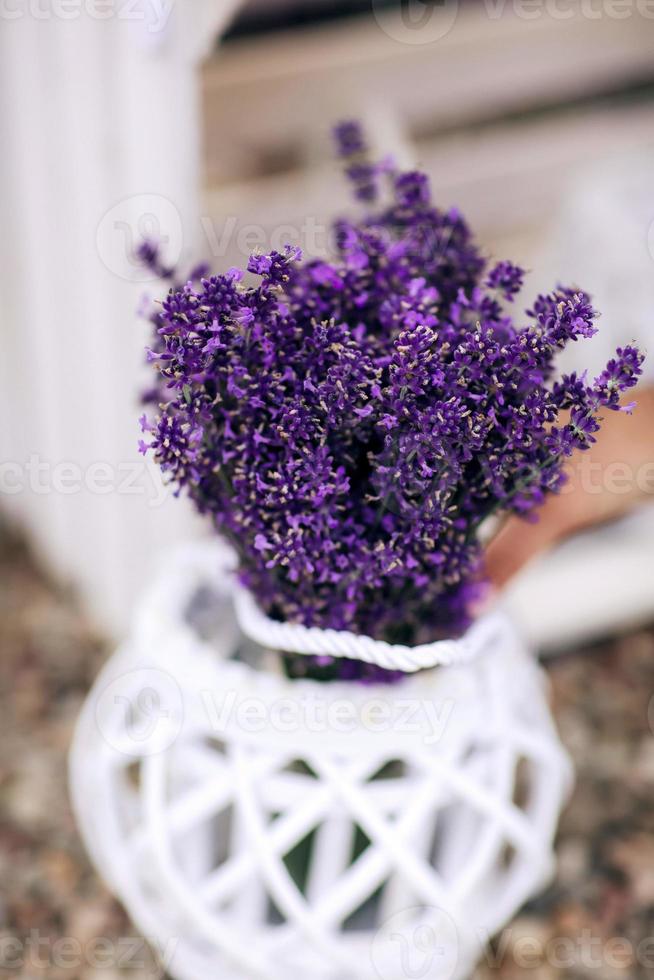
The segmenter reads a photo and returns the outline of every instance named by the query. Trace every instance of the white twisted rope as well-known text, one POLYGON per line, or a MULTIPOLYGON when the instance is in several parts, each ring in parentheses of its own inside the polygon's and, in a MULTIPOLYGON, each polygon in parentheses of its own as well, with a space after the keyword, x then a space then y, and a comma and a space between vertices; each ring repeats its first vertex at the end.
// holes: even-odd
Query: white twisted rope
POLYGON ((396 645, 364 635, 355 634, 344 630, 325 629, 275 621, 264 614, 249 591, 241 586, 234 586, 234 602, 237 620, 244 634, 260 645, 288 653, 355 659, 387 669, 398 670, 409 673, 436 666, 449 666, 468 663, 493 646, 501 631, 503 621, 497 616, 487 616, 476 622, 461 639, 445 639, 415 646, 396 645))

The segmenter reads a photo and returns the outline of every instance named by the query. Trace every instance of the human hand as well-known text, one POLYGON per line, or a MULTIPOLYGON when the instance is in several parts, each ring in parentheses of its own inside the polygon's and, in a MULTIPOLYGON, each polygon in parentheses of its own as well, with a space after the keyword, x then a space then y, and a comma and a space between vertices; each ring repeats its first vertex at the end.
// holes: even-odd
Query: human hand
POLYGON ((648 499, 654 502, 654 388, 642 387, 635 391, 636 407, 632 416, 619 412, 608 412, 597 437, 597 442, 587 451, 573 455, 567 467, 568 481, 560 493, 551 495, 537 513, 538 519, 535 523, 511 515, 488 547, 486 555, 486 569, 492 585, 500 589, 529 561, 545 552, 558 542, 582 529, 618 518, 648 499))

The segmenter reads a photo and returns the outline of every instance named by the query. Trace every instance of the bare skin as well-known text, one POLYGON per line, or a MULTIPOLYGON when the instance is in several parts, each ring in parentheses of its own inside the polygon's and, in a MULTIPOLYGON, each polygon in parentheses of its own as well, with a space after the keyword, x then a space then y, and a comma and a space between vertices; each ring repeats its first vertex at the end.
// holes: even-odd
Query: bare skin
POLYGON ((486 566, 491 581, 496 588, 502 588, 528 562, 547 551, 558 542, 583 529, 619 518, 648 500, 654 503, 654 387, 638 388, 633 397, 637 403, 632 416, 622 412, 607 411, 595 444, 588 451, 573 455, 567 467, 569 480, 562 493, 551 495, 539 511, 539 519, 535 524, 516 517, 509 518, 487 549, 486 566))

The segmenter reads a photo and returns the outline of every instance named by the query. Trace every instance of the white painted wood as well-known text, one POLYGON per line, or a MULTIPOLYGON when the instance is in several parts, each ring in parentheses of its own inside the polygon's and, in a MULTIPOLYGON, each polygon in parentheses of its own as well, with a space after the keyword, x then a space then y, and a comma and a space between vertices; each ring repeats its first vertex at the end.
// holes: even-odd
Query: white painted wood
POLYGON ((0 203, 3 231, 0 276, 4 384, 0 398, 3 438, 1 462, 13 488, 21 477, 22 492, 2 494, 10 517, 26 525, 41 557, 58 575, 76 584, 104 626, 119 632, 124 628, 134 591, 167 541, 192 534, 192 518, 185 503, 163 502, 158 474, 137 455, 138 394, 143 382, 142 351, 146 331, 134 315, 144 286, 137 283, 125 247, 134 244, 146 214, 159 204, 164 223, 170 219, 173 228, 161 227, 188 259, 197 249, 201 128, 198 65, 237 6, 236 0, 219 4, 206 0, 189 5, 175 4, 165 30, 152 33, 145 22, 113 16, 104 21, 90 16, 83 5, 70 20, 52 15, 38 18, 26 11, 17 18, 0 17, 0 123, 2 130, 0 203), (30 478, 29 464, 41 467, 30 478))

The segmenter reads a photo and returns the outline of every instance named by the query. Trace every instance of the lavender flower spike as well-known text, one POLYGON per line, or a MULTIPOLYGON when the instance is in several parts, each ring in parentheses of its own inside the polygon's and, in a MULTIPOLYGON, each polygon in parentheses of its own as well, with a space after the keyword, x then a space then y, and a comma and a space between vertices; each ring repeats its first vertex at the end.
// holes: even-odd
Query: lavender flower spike
MULTIPOLYGON (((336 127, 337 144, 359 199, 373 200, 387 182, 386 200, 356 220, 339 220, 335 227, 336 250, 330 259, 304 258, 294 246, 251 257, 247 268, 259 281, 246 286, 238 269, 185 282, 164 268, 150 243, 142 257, 174 282, 161 305, 150 313, 155 334, 150 353, 157 375, 143 429, 151 451, 168 477, 235 547, 240 559, 241 576, 267 614, 278 619, 358 632, 411 645, 462 631, 469 624, 471 603, 482 587, 479 528, 491 513, 532 513, 548 494, 561 488, 565 457, 592 444, 604 411, 621 409, 620 396, 638 380, 643 357, 633 346, 622 347, 592 384, 574 374, 556 379, 555 359, 562 348, 596 332, 596 314, 585 292, 560 287, 539 299, 517 323, 505 306, 521 289, 523 269, 504 261, 489 268, 463 219, 456 210, 442 211, 432 203, 427 177, 417 172, 398 173, 368 161, 360 127, 351 122, 336 127)), ((358 663, 313 661, 296 656, 287 663, 292 674, 365 680, 396 680, 398 676, 358 663)))

